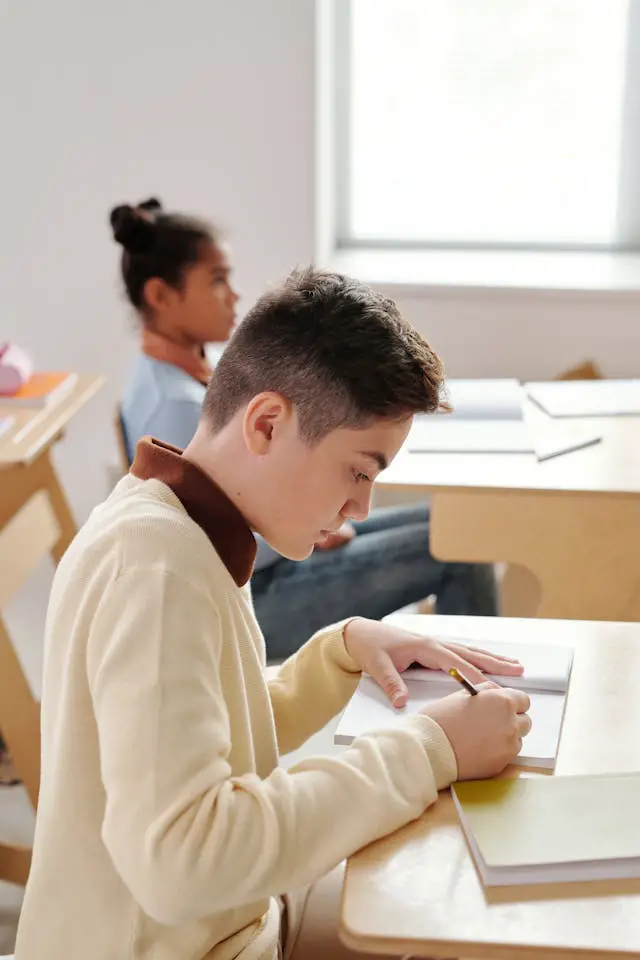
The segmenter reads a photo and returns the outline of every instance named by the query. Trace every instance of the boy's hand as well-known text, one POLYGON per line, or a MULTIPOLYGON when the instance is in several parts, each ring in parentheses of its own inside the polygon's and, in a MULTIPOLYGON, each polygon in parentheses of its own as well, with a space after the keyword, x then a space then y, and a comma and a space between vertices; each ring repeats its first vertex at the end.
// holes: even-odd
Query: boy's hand
POLYGON ((531 704, 525 692, 499 687, 489 682, 481 683, 479 696, 472 696, 464 691, 457 692, 430 704, 419 712, 434 720, 442 729, 448 738, 456 757, 459 780, 484 778, 496 775, 515 759, 522 747, 522 739, 531 730, 531 721, 526 712, 531 704))
POLYGON ((330 550, 344 545, 352 540, 356 536, 356 532, 351 523, 345 522, 338 531, 330 534, 322 540, 315 544, 316 549, 325 550, 330 550))
POLYGON ((420 635, 411 633, 381 622, 358 618, 348 623, 344 632, 344 641, 348 652, 361 669, 372 677, 386 693, 394 707, 401 708, 406 704, 408 697, 407 687, 400 674, 415 662, 428 668, 446 671, 455 666, 473 683, 482 683, 486 673, 508 676, 520 676, 524 670, 517 660, 492 654, 479 648, 444 642, 420 635))

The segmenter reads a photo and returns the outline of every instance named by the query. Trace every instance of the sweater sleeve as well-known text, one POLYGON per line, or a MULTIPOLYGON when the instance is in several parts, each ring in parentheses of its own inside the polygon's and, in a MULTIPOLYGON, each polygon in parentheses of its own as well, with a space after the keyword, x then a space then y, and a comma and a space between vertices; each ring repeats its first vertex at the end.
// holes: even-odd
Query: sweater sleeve
POLYGON ((353 694, 361 675, 359 667, 347 652, 344 641, 344 629, 350 620, 346 620, 318 632, 292 656, 282 664, 276 676, 268 682, 268 687, 275 719, 279 750, 283 755, 296 749, 314 733, 319 730, 344 707, 353 694))
POLYGON ((413 718, 401 729, 363 736, 339 757, 311 758, 288 771, 278 767, 264 779, 253 773, 232 775, 232 722, 220 683, 221 618, 211 598, 190 582, 161 568, 125 571, 105 589, 91 626, 87 655, 87 671, 97 730, 105 805, 101 837, 117 871, 143 910, 162 924, 177 925, 260 900, 312 882, 362 846, 419 816, 455 775, 455 759, 443 731, 427 717, 413 718))

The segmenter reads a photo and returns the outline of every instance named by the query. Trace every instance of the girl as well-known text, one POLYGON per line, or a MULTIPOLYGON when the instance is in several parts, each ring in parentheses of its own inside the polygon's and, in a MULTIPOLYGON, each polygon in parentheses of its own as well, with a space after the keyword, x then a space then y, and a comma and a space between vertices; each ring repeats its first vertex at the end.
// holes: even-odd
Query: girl
MULTIPOLYGON (((149 434, 183 449, 195 433, 207 384, 213 372, 204 348, 211 343, 221 349, 234 327, 238 294, 232 286, 230 252, 219 230, 196 218, 165 212, 155 198, 135 206, 118 206, 110 213, 114 239, 122 248, 121 272, 128 298, 140 321, 140 352, 130 377, 120 411, 130 460, 140 437, 149 434)), ((280 659, 289 655, 330 618, 337 621, 355 615, 378 620, 402 607, 435 593, 437 613, 491 615, 497 613, 493 569, 479 565, 441 562, 429 555, 429 509, 421 504, 376 511, 363 523, 349 524, 319 543, 311 557, 299 563, 283 558, 261 541, 251 585, 256 615, 264 633, 269 659, 280 659)))

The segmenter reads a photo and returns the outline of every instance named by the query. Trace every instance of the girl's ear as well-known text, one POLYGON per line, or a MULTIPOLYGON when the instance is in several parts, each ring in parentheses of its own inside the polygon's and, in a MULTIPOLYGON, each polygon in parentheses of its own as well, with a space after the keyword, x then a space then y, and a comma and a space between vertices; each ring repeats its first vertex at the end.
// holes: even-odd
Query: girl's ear
POLYGON ((158 277, 152 277, 145 282, 143 290, 143 297, 145 306, 153 313, 161 313, 170 305, 174 291, 165 281, 158 277))

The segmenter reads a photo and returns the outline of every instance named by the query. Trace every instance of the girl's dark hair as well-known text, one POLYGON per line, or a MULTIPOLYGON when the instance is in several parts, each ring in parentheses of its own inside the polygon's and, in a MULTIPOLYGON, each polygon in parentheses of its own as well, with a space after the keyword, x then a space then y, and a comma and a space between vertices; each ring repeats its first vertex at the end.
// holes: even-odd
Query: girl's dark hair
POLYGON ((171 286, 180 289, 187 269, 199 261, 204 246, 219 243, 222 237, 213 226, 197 218, 163 211, 160 201, 153 197, 135 206, 120 205, 113 208, 110 214, 110 221, 115 241, 123 247, 121 265, 122 275, 127 295, 133 306, 143 313, 146 309, 144 290, 146 281, 157 276, 171 286))

